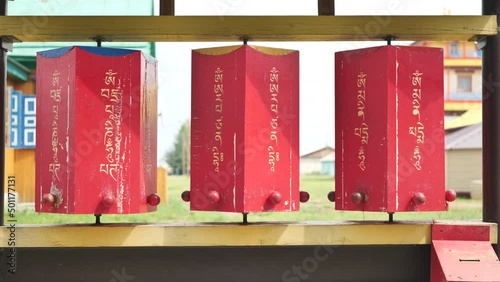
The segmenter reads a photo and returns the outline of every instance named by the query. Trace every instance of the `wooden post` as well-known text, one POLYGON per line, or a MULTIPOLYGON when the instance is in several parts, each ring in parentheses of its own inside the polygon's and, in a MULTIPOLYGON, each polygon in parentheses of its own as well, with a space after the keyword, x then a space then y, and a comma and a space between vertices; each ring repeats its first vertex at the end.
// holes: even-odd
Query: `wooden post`
MULTIPOLYGON (((483 50, 483 132, 483 221, 488 222, 500 223, 500 174, 497 172, 500 167, 500 146, 498 143, 500 140, 500 54, 500 36, 496 35, 487 37, 486 41, 486 45, 483 50)), ((484 15, 500 15, 500 0, 483 0, 482 2, 484 15)), ((500 254, 500 248, 498 243, 494 248, 497 254, 500 254)))
POLYGON ((160 16, 174 16, 175 14, 175 0, 160 0, 160 16))
POLYGON ((318 15, 335 15, 335 0, 318 0, 318 15))
MULTIPOLYGON (((0 210, 1 214, 0 219, 0 226, 4 226, 4 197, 6 190, 4 186, 5 184, 5 137, 4 139, 5 133, 5 95, 6 91, 7 69, 7 50, 8 49, 4 48, 3 38, 0 38, 0 44, 2 44, 0 51, 0 108, 2 112, 0 115, 0 136, 1 140, 0 149, 0 184, 2 188, 0 191, 0 210)), ((7 15, 7 0, 1 0, 0 5, 0 15, 7 15)))

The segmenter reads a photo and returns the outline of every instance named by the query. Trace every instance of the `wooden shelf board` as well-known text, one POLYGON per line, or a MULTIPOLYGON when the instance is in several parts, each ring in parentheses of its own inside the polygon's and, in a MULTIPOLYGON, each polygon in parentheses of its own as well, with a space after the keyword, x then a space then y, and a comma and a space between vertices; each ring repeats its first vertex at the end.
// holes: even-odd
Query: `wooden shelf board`
MULTIPOLYGON (((414 245, 431 244, 431 228, 432 222, 396 222, 392 224, 371 221, 355 222, 341 221, 343 222, 311 222, 285 223, 281 222, 265 223, 256 223, 245 225, 236 223, 184 224, 163 224, 147 225, 135 224, 71 225, 18 225, 15 229, 15 241, 16 247, 140 247, 155 246, 178 247, 201 246, 225 246, 230 247, 245 246, 280 246, 337 245, 414 245)), ((490 226, 490 236, 492 243, 496 243, 497 237, 497 224, 474 222, 455 222, 449 224, 472 225, 480 225, 484 224, 490 226)), ((0 247, 8 247, 9 238, 11 233, 8 226, 0 227, 0 247)))
POLYGON ((248 38, 252 41, 350 41, 381 40, 390 34, 398 40, 471 40, 479 37, 497 34, 496 16, 223 16, 55 16, 0 16, 0 36, 13 36, 24 42, 67 42, 92 41, 98 38, 110 41, 132 42, 141 41, 161 42, 194 41, 238 41, 243 37, 248 38))

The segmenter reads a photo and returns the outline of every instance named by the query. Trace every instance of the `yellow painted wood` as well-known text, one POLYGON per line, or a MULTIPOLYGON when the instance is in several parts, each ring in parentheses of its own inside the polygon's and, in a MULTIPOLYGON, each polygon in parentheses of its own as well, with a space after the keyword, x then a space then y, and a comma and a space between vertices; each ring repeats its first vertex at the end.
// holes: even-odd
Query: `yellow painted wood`
MULTIPOLYGON (((299 246, 308 245, 382 245, 431 244, 431 222, 413 222, 389 224, 381 222, 308 222, 306 223, 272 223, 252 224, 245 226, 238 224, 165 224, 147 225, 125 224, 108 224, 99 226, 85 225, 20 225, 16 227, 16 247, 130 247, 153 246, 286 246, 295 245, 299 246)), ((0 227, 0 247, 6 247, 10 233, 8 227, 0 227)), ((477 223, 491 225, 492 243, 496 242, 497 224, 477 223)), ((472 224, 468 222, 463 224, 472 224)))
MULTIPOLYGON (((201 54, 206 55, 210 55, 215 56, 227 54, 232 52, 244 46, 240 44, 240 45, 209 48, 195 49, 194 51, 201 54)), ((262 53, 270 55, 278 56, 287 55, 293 52, 296 52, 296 50, 273 48, 266 47, 260 46, 250 45, 248 46, 262 53)))
POLYGON ((496 225, 491 227, 490 228, 490 240, 492 243, 493 244, 498 244, 498 226, 496 225))
POLYGON ((160 197, 160 204, 167 204, 168 198, 167 172, 165 168, 161 167, 157 167, 157 193, 160 197))
POLYGON ((395 36, 397 40, 469 40, 477 37, 497 34, 496 16, 225 16, 172 16, 168 17, 154 16, 1 16, 0 20, 0 36, 11 35, 23 41, 41 42, 46 41, 59 41, 63 42, 90 41, 100 38, 104 40, 117 41, 237 41, 241 38, 248 38, 252 41, 324 41, 347 40, 381 40, 388 35, 395 36))
POLYGON ((482 60, 479 58, 475 59, 469 58, 467 59, 444 59, 444 66, 447 67, 481 67, 482 65, 482 60))
POLYGON ((21 203, 31 203, 35 201, 35 149, 15 149, 15 164, 14 162, 15 169, 14 175, 16 178, 16 191, 18 194, 18 201, 21 203))
POLYGON ((7 148, 5 150, 5 177, 6 175, 4 182, 4 191, 2 192, 7 193, 8 191, 8 182, 9 176, 14 176, 15 174, 15 149, 7 148))
MULTIPOLYGON (((460 101, 456 102, 450 101, 445 101, 445 103, 444 107, 445 111, 467 111, 476 106, 481 105, 481 101, 476 101, 464 102, 460 101)), ((448 128, 444 127, 446 128, 444 129, 450 129, 448 128)), ((480 118, 479 123, 481 120, 480 118)))
POLYGON ((270 48, 268 47, 251 45, 252 48, 262 53, 275 56, 280 56, 287 55, 293 52, 296 52, 296 50, 284 49, 274 48, 270 48))
POLYGON ((227 54, 232 52, 242 47, 242 45, 238 45, 234 46, 227 46, 211 48, 208 48, 196 49, 192 51, 205 55, 218 56, 227 54))
MULTIPOLYGON (((446 121, 444 126, 445 130, 461 128, 464 127, 482 122, 482 104, 480 100, 475 103, 468 103, 462 102, 469 108, 465 108, 466 112, 459 117, 450 121, 446 121)), ((451 109, 452 110, 460 111, 459 105, 463 107, 458 101, 454 103, 457 104, 455 108, 451 109)), ((447 110, 452 107, 446 105, 448 102, 445 102, 445 108, 447 110)), ((470 183, 462 183, 468 187, 469 187, 470 183)), ((455 102, 450 102, 452 104, 455 102)), ((454 187, 453 185, 449 187, 454 187)))

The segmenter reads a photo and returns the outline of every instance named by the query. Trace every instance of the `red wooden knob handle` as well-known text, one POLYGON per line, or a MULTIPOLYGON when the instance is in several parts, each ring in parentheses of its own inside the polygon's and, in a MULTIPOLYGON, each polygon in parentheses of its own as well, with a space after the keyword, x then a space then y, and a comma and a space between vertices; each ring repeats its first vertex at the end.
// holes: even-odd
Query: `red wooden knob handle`
POLYGON ((447 190, 445 193, 445 197, 446 201, 451 202, 453 202, 457 197, 457 195, 455 191, 453 190, 447 190))
POLYGON ((161 200, 158 194, 154 193, 154 194, 149 195, 147 199, 147 203, 152 206, 157 206, 160 202, 161 200))
POLYGON ((189 202, 190 200, 190 191, 184 191, 183 193, 182 191, 181 197, 184 202, 189 202))
POLYGON ((426 201, 426 197, 423 193, 419 192, 418 192, 416 193, 415 193, 412 199, 413 203, 416 205, 421 205, 425 203, 426 201))
POLYGON ((310 196, 308 192, 304 191, 300 191, 299 196, 301 204, 302 203, 308 202, 310 198, 310 196))
POLYGON ((215 204, 219 202, 221 198, 220 195, 217 191, 212 191, 208 193, 208 198, 209 202, 212 202, 210 203, 215 204))
POLYGON ((102 202, 102 203, 105 207, 109 207, 115 203, 115 201, 114 197, 110 195, 105 195, 107 196, 104 196, 101 202, 102 202))
POLYGON ((275 205, 279 204, 281 202, 282 198, 281 194, 279 192, 275 191, 273 192, 269 195, 268 200, 275 205))

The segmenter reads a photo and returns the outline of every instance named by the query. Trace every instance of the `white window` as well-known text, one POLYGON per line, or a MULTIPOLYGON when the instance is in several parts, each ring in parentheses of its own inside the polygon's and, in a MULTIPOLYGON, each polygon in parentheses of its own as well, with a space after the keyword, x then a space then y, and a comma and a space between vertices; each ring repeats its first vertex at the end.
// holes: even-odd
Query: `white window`
POLYGON ((472 92, 472 74, 458 74, 457 79, 457 88, 458 92, 472 92))

